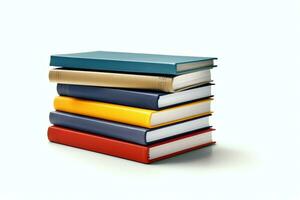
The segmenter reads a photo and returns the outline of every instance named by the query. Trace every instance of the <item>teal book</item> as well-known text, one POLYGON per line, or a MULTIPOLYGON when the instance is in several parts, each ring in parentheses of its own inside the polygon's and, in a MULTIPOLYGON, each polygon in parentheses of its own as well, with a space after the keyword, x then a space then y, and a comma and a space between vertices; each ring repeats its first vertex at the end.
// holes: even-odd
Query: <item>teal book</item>
POLYGON ((177 75, 186 73, 197 70, 208 69, 212 68, 214 65, 214 60, 217 58, 209 57, 201 57, 181 56, 167 55, 149 54, 131 53, 117 52, 97 51, 92 52, 76 53, 68 54, 64 54, 52 55, 50 61, 50 66, 55 66, 70 69, 101 71, 119 72, 151 74, 177 75))

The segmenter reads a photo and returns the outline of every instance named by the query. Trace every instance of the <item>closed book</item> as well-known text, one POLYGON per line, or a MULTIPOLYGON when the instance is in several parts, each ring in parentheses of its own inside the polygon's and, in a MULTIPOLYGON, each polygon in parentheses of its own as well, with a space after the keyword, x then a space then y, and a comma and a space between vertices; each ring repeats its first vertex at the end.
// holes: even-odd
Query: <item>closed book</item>
POLYGON ((50 66, 59 66, 64 68, 88 70, 105 71, 128 72, 132 73, 155 74, 178 75, 192 70, 199 69, 209 66, 213 66, 213 60, 217 58, 207 57, 176 56, 168 55, 146 54, 133 53, 117 52, 96 51, 94 52, 90 52, 67 54, 52 55, 50 61, 50 66))
POLYGON ((197 130, 207 128, 209 127, 209 116, 206 116, 185 121, 174 124, 152 129, 135 126, 104 120, 89 117, 67 113, 61 112, 51 112, 49 117, 52 124, 58 126, 64 127, 76 130, 87 132, 94 134, 105 136, 122 140, 143 145, 145 145, 159 141, 163 140, 197 130))
POLYGON ((60 127, 54 126, 48 127, 48 137, 49 141, 70 146, 101 153, 126 159, 143 163, 150 163, 167 158, 180 154, 206 146, 216 143, 212 139, 212 133, 213 129, 209 129, 200 131, 196 131, 186 135, 181 136, 147 146, 140 145, 122 141, 97 135, 90 134, 85 132, 77 131, 60 127))
POLYGON ((98 118, 133 125, 149 128, 152 128, 174 123, 206 115, 211 114, 210 105, 211 99, 206 99, 180 105, 169 108, 163 109, 158 111, 154 110, 139 108, 115 104, 94 101, 86 100, 71 97, 57 96, 54 101, 54 108, 58 111, 66 112, 76 114, 98 118))
POLYGON ((63 84, 57 84, 57 91, 59 95, 79 98, 104 102, 143 108, 155 110, 195 100, 204 98, 211 97, 211 84, 209 84, 174 93, 170 93, 155 91, 135 90, 125 89, 111 88, 88 86, 75 85, 63 84))
POLYGON ((147 75, 136 74, 116 73, 109 72, 91 71, 72 70, 60 69, 51 69, 49 72, 49 80, 53 82, 65 84, 81 85, 98 86, 104 87, 125 88, 155 90, 167 92, 172 92, 184 90, 193 87, 211 82, 211 74, 209 69, 197 71, 192 72, 176 76, 169 76, 147 75))

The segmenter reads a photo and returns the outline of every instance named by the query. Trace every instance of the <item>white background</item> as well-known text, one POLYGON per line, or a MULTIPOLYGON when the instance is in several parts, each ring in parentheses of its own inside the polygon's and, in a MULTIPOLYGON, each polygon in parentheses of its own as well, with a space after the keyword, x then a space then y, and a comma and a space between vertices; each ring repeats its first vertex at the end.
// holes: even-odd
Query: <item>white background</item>
POLYGON ((241 1, 236 0, 178 1, 80 1, 29 1, 1 0, 0 5, 1 113, 0 164, 0 199, 149 199, 250 199, 295 200, 300 198, 300 164, 299 160, 300 146, 299 110, 300 62, 300 2, 296 0, 264 0, 241 1), (196 151, 151 165, 145 165, 108 156, 49 143, 46 136, 46 130, 49 125, 48 114, 52 109, 52 101, 56 94, 55 85, 48 82, 49 59, 51 54, 101 50, 218 57, 218 67, 212 71, 216 84, 215 89, 214 116, 211 123, 218 129, 214 134, 218 144, 210 148, 196 151))

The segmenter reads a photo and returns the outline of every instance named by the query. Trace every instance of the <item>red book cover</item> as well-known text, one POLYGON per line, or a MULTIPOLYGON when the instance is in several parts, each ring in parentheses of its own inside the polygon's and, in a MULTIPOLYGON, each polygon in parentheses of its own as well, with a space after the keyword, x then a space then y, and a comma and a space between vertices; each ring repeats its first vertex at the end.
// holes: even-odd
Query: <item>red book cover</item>
POLYGON ((143 163, 149 163, 174 156, 180 154, 209 145, 216 143, 214 141, 209 141, 203 144, 195 145, 192 147, 181 150, 167 154, 168 155, 157 156, 153 158, 150 158, 149 152, 151 148, 161 147, 165 144, 170 144, 183 139, 188 138, 202 134, 209 133, 215 129, 209 129, 197 131, 181 136, 161 142, 156 143, 148 146, 144 146, 114 139, 73 130, 55 126, 48 127, 48 137, 49 141, 70 146, 92 151, 110 155, 135 161, 143 163))

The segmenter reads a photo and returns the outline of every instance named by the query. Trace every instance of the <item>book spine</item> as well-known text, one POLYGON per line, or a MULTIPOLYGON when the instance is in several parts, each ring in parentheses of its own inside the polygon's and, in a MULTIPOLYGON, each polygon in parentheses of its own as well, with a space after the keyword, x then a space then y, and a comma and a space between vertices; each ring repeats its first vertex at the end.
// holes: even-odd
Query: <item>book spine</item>
POLYGON ((166 92, 174 92, 173 85, 173 78, 159 77, 158 84, 158 86, 156 86, 160 89, 159 90, 166 92))
POLYGON ((100 136, 90 134, 73 130, 63 128, 54 126, 48 127, 48 137, 49 141, 56 143, 62 144, 87 150, 114 156, 143 163, 149 163, 148 155, 149 150, 147 147, 139 145, 121 141, 100 136))
POLYGON ((54 100, 54 108, 59 111, 67 112, 81 115, 93 117, 108 120, 139 126, 149 128, 151 127, 150 120, 151 114, 156 111, 132 107, 119 105, 100 102, 85 100, 78 99, 70 97, 57 96, 54 100))
POLYGON ((75 58, 66 57, 58 56, 51 56, 50 62, 50 66, 58 66, 66 68, 75 69, 82 69, 107 71, 122 72, 128 72, 148 74, 154 74, 173 75, 177 75, 177 70, 175 64, 161 63, 156 63, 136 62, 132 62, 117 60, 102 60, 75 58))
POLYGON ((166 92, 170 92, 172 88, 172 78, 168 77, 150 76, 130 74, 125 74, 109 73, 101 72, 83 71, 65 70, 53 69, 49 71, 49 80, 52 82, 67 84, 81 85, 96 86, 105 87, 122 88, 145 89, 157 90, 166 92))
POLYGON ((77 115, 73 115, 68 113, 55 112, 51 112, 49 116, 50 122, 55 125, 82 131, 114 138, 143 145, 146 145, 146 133, 147 129, 128 125, 101 120, 96 119, 77 115))
POLYGON ((155 110, 158 110, 158 101, 159 95, 150 93, 132 91, 130 90, 98 87, 86 86, 73 85, 63 84, 57 84, 57 91, 59 95, 63 96, 67 96, 98 101, 124 105, 128 106, 137 107, 155 110))

